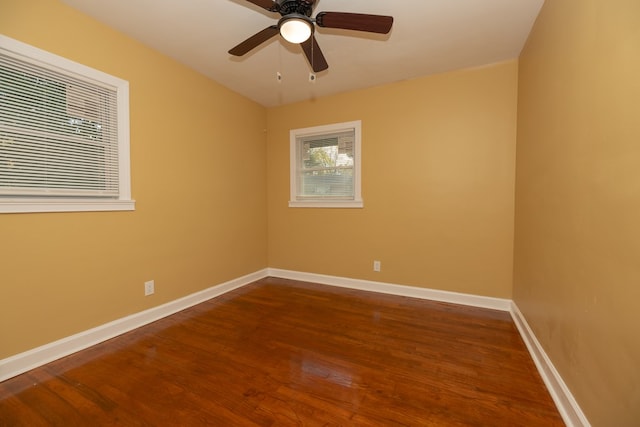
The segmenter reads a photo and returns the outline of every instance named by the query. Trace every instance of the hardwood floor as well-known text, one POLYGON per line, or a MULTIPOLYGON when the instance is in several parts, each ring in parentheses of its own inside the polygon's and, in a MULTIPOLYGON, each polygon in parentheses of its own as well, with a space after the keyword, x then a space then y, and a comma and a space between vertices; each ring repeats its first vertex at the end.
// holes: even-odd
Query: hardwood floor
POLYGON ((92 426, 99 425, 142 426, 559 426, 564 425, 511 319, 507 312, 496 311, 271 278, 267 278, 106 342, 0 383, 0 426, 92 426))

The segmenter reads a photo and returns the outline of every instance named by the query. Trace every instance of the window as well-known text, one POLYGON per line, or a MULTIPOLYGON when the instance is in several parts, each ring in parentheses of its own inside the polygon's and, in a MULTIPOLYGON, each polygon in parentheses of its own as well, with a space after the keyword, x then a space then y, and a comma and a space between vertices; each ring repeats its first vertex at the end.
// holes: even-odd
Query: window
POLYGON ((290 207, 360 208, 364 206, 361 196, 360 161, 361 131, 361 121, 349 122, 294 130, 290 130, 291 190, 290 207))
POLYGON ((130 198, 128 82, 0 35, 0 212, 34 212, 108 210, 133 210, 135 204, 130 198))

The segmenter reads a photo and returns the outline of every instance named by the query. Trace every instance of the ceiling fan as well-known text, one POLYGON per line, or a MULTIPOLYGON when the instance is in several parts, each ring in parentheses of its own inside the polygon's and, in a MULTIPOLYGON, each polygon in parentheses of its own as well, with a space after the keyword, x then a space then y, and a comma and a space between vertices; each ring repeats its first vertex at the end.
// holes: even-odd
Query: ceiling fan
POLYGON ((319 72, 329 68, 327 62, 313 34, 315 29, 314 24, 321 27, 354 30, 374 33, 387 34, 391 29, 393 22, 393 17, 389 16, 339 12, 319 12, 314 18, 310 18, 317 0, 246 0, 269 11, 279 13, 281 17, 276 25, 270 26, 250 37, 230 50, 230 54, 236 56, 242 56, 279 33, 286 40, 292 43, 300 44, 314 72, 319 72))

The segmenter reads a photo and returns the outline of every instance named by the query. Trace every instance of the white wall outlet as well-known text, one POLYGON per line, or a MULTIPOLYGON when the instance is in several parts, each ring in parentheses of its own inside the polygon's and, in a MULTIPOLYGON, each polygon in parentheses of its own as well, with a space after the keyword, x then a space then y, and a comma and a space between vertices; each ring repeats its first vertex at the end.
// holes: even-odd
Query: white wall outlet
POLYGON ((376 272, 380 272, 381 270, 381 262, 377 260, 373 261, 373 270, 376 272))
POLYGON ((155 290, 155 285, 154 280, 150 280, 152 281, 146 281, 144 284, 144 292, 145 296, 148 296, 154 294, 155 290))

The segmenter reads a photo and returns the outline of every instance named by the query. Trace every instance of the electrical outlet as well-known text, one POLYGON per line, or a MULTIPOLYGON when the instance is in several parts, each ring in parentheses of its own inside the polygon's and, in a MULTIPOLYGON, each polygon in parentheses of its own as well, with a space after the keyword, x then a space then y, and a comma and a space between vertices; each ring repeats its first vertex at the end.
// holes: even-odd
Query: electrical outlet
POLYGON ((155 290, 155 285, 154 280, 150 280, 152 281, 146 281, 144 284, 145 297, 146 296, 148 296, 154 294, 155 290))
POLYGON ((377 260, 376 259, 373 263, 373 270, 376 272, 380 272, 381 270, 381 262, 377 260))

